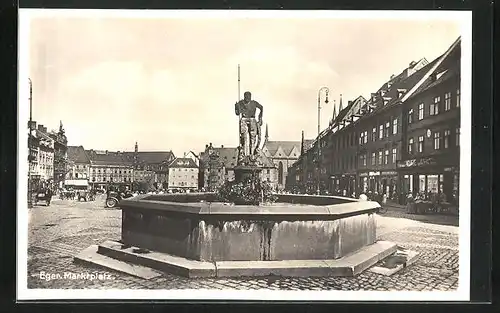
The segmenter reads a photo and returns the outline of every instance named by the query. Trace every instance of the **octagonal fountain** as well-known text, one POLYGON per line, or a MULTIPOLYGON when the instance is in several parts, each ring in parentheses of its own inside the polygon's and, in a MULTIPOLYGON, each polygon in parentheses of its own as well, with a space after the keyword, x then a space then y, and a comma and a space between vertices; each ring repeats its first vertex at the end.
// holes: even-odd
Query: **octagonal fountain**
MULTIPOLYGON (((375 202, 340 197, 282 194, 274 194, 267 183, 260 181, 263 155, 258 149, 260 138, 255 142, 255 134, 260 136, 259 123, 255 122, 255 111, 250 102, 239 102, 234 109, 238 115, 244 109, 240 123, 241 136, 234 182, 227 182, 215 192, 205 193, 142 195, 121 201, 122 219, 121 240, 105 242, 82 251, 74 260, 102 266, 145 278, 153 277, 162 271, 190 277, 265 276, 270 275, 293 276, 352 276, 375 264, 384 258, 396 252, 396 244, 376 240, 376 213, 380 206, 375 202)), ((209 151, 209 158, 217 158, 216 152, 209 151)))

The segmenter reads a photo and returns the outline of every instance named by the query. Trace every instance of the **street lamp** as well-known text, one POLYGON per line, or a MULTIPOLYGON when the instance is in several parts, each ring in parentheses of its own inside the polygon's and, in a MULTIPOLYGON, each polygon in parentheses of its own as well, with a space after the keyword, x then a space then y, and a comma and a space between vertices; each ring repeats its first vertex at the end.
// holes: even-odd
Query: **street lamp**
POLYGON ((325 94, 325 104, 329 103, 328 98, 329 88, 327 87, 321 87, 318 92, 318 125, 317 123, 318 131, 317 143, 318 147, 317 166, 317 193, 319 196, 320 192, 320 160, 321 150, 320 133, 321 129, 320 128, 320 122, 321 100, 321 95, 323 91, 325 94))
POLYGON ((28 146, 29 150, 28 159, 28 163, 29 167, 28 172, 28 208, 32 208, 33 206, 32 192, 31 179, 31 173, 32 157, 31 152, 32 144, 32 82, 30 78, 28 78, 29 82, 29 101, 30 105, 29 118, 29 129, 28 146))

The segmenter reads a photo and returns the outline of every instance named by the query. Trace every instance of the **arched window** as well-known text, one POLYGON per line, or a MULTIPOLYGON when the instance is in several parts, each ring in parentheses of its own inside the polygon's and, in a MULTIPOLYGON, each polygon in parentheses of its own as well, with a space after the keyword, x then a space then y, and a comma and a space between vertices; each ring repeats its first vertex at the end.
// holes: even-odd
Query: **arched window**
POLYGON ((283 169, 283 163, 280 161, 278 165, 278 182, 279 184, 283 184, 284 183, 283 180, 283 174, 284 176, 283 169))

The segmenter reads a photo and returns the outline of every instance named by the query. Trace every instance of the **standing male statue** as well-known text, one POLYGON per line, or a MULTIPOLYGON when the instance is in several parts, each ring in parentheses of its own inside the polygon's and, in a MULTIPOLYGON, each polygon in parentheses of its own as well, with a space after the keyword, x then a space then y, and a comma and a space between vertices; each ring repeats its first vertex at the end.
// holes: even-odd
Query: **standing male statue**
POLYGON ((239 116, 241 115, 240 122, 240 150, 243 150, 244 156, 253 157, 261 141, 261 136, 260 127, 262 126, 263 106, 256 101, 251 99, 251 93, 247 90, 244 94, 244 99, 235 104, 235 114, 239 116), (258 122, 255 117, 255 116, 257 107, 259 109, 258 122))

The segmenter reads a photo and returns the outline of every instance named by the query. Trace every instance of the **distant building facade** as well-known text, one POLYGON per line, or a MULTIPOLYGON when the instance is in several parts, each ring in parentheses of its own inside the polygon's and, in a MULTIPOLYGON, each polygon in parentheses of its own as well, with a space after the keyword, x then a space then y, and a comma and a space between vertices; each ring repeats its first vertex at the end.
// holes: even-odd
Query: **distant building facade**
POLYGON ((176 158, 169 164, 168 169, 168 189, 198 189, 198 177, 199 171, 198 167, 192 158, 186 158, 176 158))
POLYGON ((58 132, 53 131, 49 135, 54 141, 54 182, 56 186, 61 187, 63 183, 67 173, 68 169, 68 157, 67 153, 68 147, 68 141, 61 120, 58 132))
MULTIPOLYGON (((226 181, 231 181, 235 179, 234 169, 237 164, 238 151, 236 147, 226 147, 222 146, 218 147, 214 147, 210 144, 205 146, 205 151, 200 154, 200 172, 203 172, 200 176, 200 187, 209 190, 214 190, 222 185, 226 181)), ((262 153, 259 155, 259 161, 262 165, 261 180, 269 183, 274 188, 278 188, 278 175, 277 168, 271 160, 262 153)))
POLYGON ((262 151, 265 156, 276 166, 277 174, 276 184, 279 189, 283 189, 285 188, 288 171, 292 164, 296 162, 299 158, 301 150, 301 141, 273 141, 269 140, 269 134, 268 125, 266 125, 265 136, 264 142, 262 147, 262 151))
POLYGON ((65 177, 66 180, 74 180, 81 179, 89 181, 91 164, 90 158, 83 146, 68 146, 67 154, 68 156, 68 170, 65 177))

